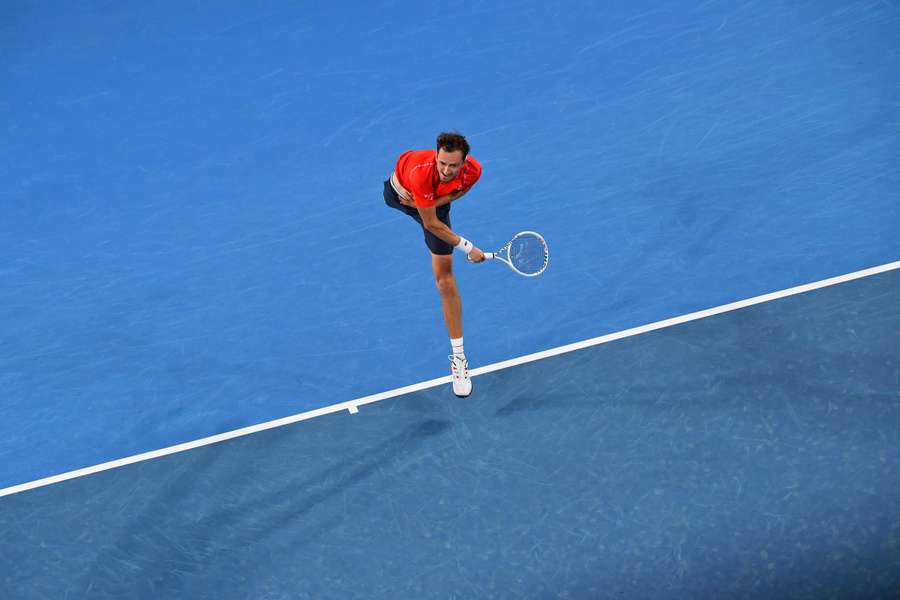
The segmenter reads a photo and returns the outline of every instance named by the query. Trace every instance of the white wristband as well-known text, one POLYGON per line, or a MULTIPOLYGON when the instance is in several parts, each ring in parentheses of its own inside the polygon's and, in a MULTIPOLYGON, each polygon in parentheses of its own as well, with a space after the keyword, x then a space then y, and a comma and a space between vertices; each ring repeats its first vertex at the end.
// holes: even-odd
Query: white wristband
POLYGON ((467 255, 471 252, 474 246, 470 241, 460 236, 460 242, 454 247, 458 250, 462 252, 467 255))

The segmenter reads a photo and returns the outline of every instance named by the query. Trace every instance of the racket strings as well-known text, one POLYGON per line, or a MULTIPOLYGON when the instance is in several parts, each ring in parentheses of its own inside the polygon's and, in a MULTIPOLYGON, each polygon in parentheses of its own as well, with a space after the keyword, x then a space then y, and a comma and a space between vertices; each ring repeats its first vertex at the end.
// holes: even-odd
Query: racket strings
POLYGON ((521 272, 527 274, 533 274, 541 272, 547 265, 548 259, 548 252, 545 243, 538 237, 530 235, 522 235, 515 238, 509 243, 508 256, 512 266, 521 272))

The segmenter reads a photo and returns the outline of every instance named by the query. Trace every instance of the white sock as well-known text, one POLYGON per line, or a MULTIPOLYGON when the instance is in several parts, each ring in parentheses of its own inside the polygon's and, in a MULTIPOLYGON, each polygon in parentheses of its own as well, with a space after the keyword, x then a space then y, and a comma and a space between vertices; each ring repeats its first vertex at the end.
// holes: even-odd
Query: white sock
POLYGON ((463 337, 458 338, 451 338, 451 344, 454 357, 455 356, 464 356, 463 337))

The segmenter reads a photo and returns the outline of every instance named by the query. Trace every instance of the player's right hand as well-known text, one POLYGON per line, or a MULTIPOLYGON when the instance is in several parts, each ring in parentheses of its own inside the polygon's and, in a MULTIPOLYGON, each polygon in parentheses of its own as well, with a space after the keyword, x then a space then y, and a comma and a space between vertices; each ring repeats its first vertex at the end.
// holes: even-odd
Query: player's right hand
POLYGON ((468 254, 468 261, 475 263, 484 262, 485 258, 483 251, 477 247, 473 247, 473 248, 468 254))

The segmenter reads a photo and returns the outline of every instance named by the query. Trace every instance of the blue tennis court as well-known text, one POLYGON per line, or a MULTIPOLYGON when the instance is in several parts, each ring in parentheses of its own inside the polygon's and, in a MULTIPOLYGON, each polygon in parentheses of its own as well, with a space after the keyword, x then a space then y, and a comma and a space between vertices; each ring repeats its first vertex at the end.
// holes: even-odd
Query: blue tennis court
POLYGON ((900 8, 888 2, 686 2, 518 4, 515 11, 480 1, 442 6, 378 1, 362 5, 265 3, 15 3, 0 18, 2 156, 0 163, 0 383, 0 598, 503 598, 894 597, 900 587, 900 342, 900 8), (382 202, 381 185, 403 150, 430 147, 437 132, 465 132, 485 173, 452 211, 454 228, 488 250, 520 230, 537 229, 550 243, 551 267, 532 281, 496 264, 456 264, 475 393, 460 401, 445 382, 449 347, 421 231, 382 202), (328 413, 209 445, 203 440, 298 415, 328 413), (671 319, 671 325, 559 353, 555 349, 671 319), (770 300, 681 322, 677 317, 769 294, 770 300), (378 396, 353 414, 328 408, 378 396), (803 293, 778 292, 829 280, 803 293))

